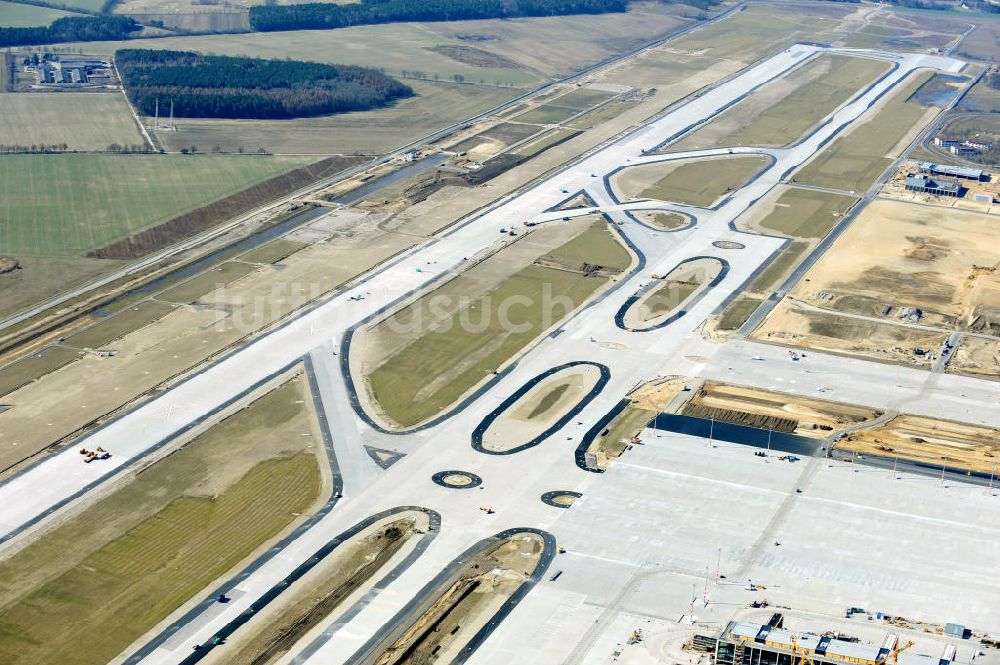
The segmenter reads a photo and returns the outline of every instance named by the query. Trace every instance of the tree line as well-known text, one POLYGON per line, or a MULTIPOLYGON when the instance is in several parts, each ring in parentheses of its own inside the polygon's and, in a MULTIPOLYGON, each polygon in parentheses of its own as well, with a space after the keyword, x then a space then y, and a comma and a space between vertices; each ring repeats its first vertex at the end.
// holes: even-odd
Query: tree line
POLYGON ((0 28, 0 47, 58 43, 61 42, 118 40, 125 39, 132 32, 140 30, 141 26, 130 17, 118 16, 66 17, 55 20, 49 26, 14 28, 0 28))
POLYGON ((249 13, 251 28, 256 31, 273 31, 307 29, 327 29, 361 25, 409 21, 447 21, 580 14, 595 14, 627 11, 629 0, 363 0, 351 4, 314 3, 283 5, 260 5, 251 7, 249 13))
POLYGON ((411 88, 372 68, 225 56, 206 56, 192 52, 126 49, 116 52, 116 64, 129 99, 146 116, 154 115, 158 99, 164 111, 172 101, 175 116, 251 119, 278 119, 324 115, 375 108, 415 94, 411 88))

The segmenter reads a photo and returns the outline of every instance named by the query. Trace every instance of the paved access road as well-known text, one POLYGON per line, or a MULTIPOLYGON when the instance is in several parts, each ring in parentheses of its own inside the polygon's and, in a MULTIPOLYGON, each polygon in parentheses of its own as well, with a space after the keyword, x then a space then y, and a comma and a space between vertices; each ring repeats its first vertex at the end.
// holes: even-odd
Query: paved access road
MULTIPOLYGON (((745 360, 760 345, 716 346, 703 341, 698 331, 703 321, 759 270, 783 244, 782 239, 736 232, 732 222, 916 69, 929 67, 957 73, 963 63, 944 57, 848 50, 852 54, 892 61, 895 68, 843 106, 809 135, 788 148, 763 151, 735 146, 733 152, 765 152, 774 162, 758 177, 711 210, 653 201, 620 202, 607 184, 611 174, 633 165, 680 158, 648 152, 734 104, 759 87, 823 52, 844 51, 797 44, 747 70, 522 193, 509 198, 367 276, 356 289, 338 295, 90 435, 83 445, 109 449, 115 456, 105 465, 83 465, 74 449, 57 454, 0 486, 0 534, 15 535, 245 392, 252 384, 310 353, 344 479, 344 498, 328 516, 240 581, 225 609, 196 618, 184 631, 185 637, 143 654, 142 663, 177 663, 328 540, 374 513, 403 505, 422 506, 441 514, 442 530, 423 554, 382 593, 367 601, 340 630, 326 631, 326 643, 314 646, 317 662, 344 663, 459 553, 478 541, 504 529, 524 527, 547 529, 566 511, 544 504, 539 497, 552 490, 599 491, 600 478, 576 468, 573 453, 580 435, 637 384, 660 375, 681 374, 726 378, 764 387, 819 380, 798 367, 770 372, 779 362, 749 364, 745 360), (567 197, 563 191, 587 193, 614 222, 642 260, 638 268, 564 324, 560 334, 542 340, 468 406, 434 426, 409 434, 393 435, 375 432, 348 404, 350 392, 333 352, 351 328, 427 282, 461 268, 463 259, 497 242, 499 230, 527 222, 566 223, 588 211, 545 213, 567 197), (525 382, 557 364, 586 360, 609 367, 612 375, 604 389, 579 414, 542 444, 510 456, 485 455, 473 449, 469 436, 479 422, 525 382), (615 326, 614 315, 624 301, 646 283, 650 274, 663 274, 691 256, 716 256, 728 262, 731 270, 682 317, 656 333, 630 333, 615 326), (660 232, 633 221, 629 210, 680 209, 696 218, 696 224, 679 232, 660 232), (469 471, 484 479, 480 488, 462 491, 436 486, 430 477, 446 468, 469 471), (365 444, 406 454, 387 470, 380 470, 360 452, 365 444), (744 249, 720 249, 713 242, 738 241, 744 249)), ((834 371, 842 359, 818 361, 830 370, 822 381, 833 389, 827 398, 898 405, 933 411, 956 390, 986 405, 997 394, 989 382, 939 375, 928 381, 907 374, 896 389, 882 384, 880 395, 857 382, 890 371, 880 365, 851 360, 850 371, 834 371), (865 397, 850 399, 855 388, 865 397)), ((701 150, 686 157, 723 153, 701 150)))

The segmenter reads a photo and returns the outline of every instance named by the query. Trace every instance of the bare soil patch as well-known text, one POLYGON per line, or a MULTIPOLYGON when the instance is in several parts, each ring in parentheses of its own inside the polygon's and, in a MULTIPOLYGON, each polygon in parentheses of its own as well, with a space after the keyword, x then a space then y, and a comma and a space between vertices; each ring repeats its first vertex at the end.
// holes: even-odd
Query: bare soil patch
POLYGON ((425 533, 429 525, 428 515, 420 511, 408 511, 380 520, 340 545, 320 563, 303 577, 295 581, 283 594, 227 640, 226 645, 213 650, 204 662, 231 665, 267 665, 277 662, 315 629, 329 623, 346 609, 348 599, 359 590, 371 584, 401 553, 411 550, 407 545, 415 535, 425 533))
POLYGON ((592 442, 587 451, 588 456, 592 456, 598 468, 605 469, 616 459, 622 455, 637 435, 653 420, 657 413, 665 411, 668 406, 682 391, 687 382, 684 377, 670 377, 665 379, 651 382, 641 386, 628 396, 630 403, 592 442))
POLYGON ((870 421, 881 415, 880 411, 863 407, 752 388, 724 384, 708 380, 683 408, 683 414, 734 423, 817 438, 825 438, 838 430, 870 421))
POLYGON ((976 337, 964 336, 957 346, 947 367, 947 372, 995 379, 1000 378, 1000 340, 993 340, 976 337))
POLYGON ((932 465, 940 465, 985 473, 995 473, 1000 462, 1000 430, 950 421, 907 415, 901 415, 878 427, 853 432, 836 443, 835 449, 915 461, 932 465))
POLYGON ((948 332, 967 330, 996 335, 1000 329, 1000 265, 992 248, 1000 243, 1000 230, 990 217, 975 213, 882 200, 871 203, 788 295, 757 332, 755 336, 856 353, 888 346, 888 354, 923 362, 921 355, 935 353, 948 332))
POLYGON ((659 285, 651 289, 633 305, 625 315, 625 326, 632 328, 640 328, 652 326, 668 318, 685 307, 719 275, 723 266, 717 259, 706 258, 687 262, 677 266, 659 280, 659 285))
POLYGON ((426 49, 461 63, 481 68, 508 69, 518 69, 522 65, 501 55, 471 46, 457 45, 440 45, 433 47, 426 49))
POLYGON ((464 564, 420 607, 403 619, 403 630, 397 632, 358 665, 427 665, 451 662, 478 630, 484 626, 510 596, 522 586, 538 565, 543 551, 543 540, 535 533, 519 533, 488 545, 464 564))

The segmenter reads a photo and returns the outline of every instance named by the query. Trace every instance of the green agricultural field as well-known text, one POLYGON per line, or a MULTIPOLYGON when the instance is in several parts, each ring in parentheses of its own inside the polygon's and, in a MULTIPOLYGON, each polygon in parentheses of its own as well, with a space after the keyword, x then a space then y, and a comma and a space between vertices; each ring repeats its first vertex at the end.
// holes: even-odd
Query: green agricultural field
POLYGON ((743 186, 755 175, 766 167, 768 160, 759 156, 735 156, 722 159, 704 159, 681 164, 655 183, 638 194, 642 198, 649 198, 705 207, 710 206, 727 193, 738 189, 743 186))
POLYGON ((316 160, 312 157, 213 155, 6 155, 0 162, 0 234, 5 252, 14 255, 69 256, 82 254, 246 188, 254 184, 316 160))
POLYGON ((52 8, 24 4, 0 0, 0 27, 27 27, 46 26, 56 19, 68 16, 76 16, 77 14, 52 8))
POLYGON ((549 102, 549 104, 561 106, 573 109, 579 112, 615 97, 617 93, 591 88, 578 88, 549 102))
POLYGON ((4 120, 0 125, 0 145, 67 145, 70 150, 103 151, 112 143, 127 146, 145 144, 123 96, 119 93, 20 93, 0 96, 0 115, 4 120))
POLYGON ((863 192, 869 189, 880 175, 892 164, 894 149, 925 116, 928 108, 910 97, 934 74, 921 71, 892 96, 884 106, 865 116, 866 121, 835 141, 794 175, 793 181, 855 192, 863 192))
POLYGON ((579 111, 569 108, 556 105, 544 104, 513 118, 519 122, 541 124, 558 124, 579 113, 579 111))
POLYGON ((588 109, 614 97, 615 93, 594 89, 580 88, 538 106, 514 118, 518 122, 542 124, 558 124, 588 109))
POLYGON ((0 615, 0 661, 8 665, 35 665, 42 663, 97 665, 108 662, 189 599, 271 539, 314 506, 323 488, 317 455, 306 449, 314 417, 302 377, 274 390, 147 469, 121 487, 65 521, 0 564, 0 595, 5 599, 0 615))
POLYGON ((669 149, 676 150, 694 147, 741 146, 783 146, 798 140, 823 119, 860 91, 866 85, 889 70, 887 63, 876 60, 837 55, 815 58, 782 79, 769 83, 747 99, 669 149))
MULTIPOLYGON (((483 292, 481 280, 490 272, 460 275, 448 284, 450 294, 481 293, 393 353, 365 377, 371 395, 388 419, 404 427, 410 427, 437 415, 527 346, 540 334, 566 316, 608 281, 606 277, 585 275, 567 270, 528 265, 483 292)), ((627 265, 627 253, 601 222, 546 254, 595 263, 627 265)), ((392 319, 404 324, 421 309, 424 302, 436 296, 435 291, 397 314, 392 319)))
POLYGON ((859 199, 850 196, 804 189, 790 188, 782 193, 775 203, 775 208, 758 224, 761 228, 784 235, 806 239, 817 239, 825 237, 855 203, 859 199))

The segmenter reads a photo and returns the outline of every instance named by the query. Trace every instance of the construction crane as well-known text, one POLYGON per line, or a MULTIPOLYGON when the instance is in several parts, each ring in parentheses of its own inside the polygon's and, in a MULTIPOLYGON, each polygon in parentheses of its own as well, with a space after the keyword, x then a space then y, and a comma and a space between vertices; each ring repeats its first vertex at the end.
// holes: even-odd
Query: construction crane
POLYGON ((815 665, 815 664, 810 657, 808 651, 800 646, 796 637, 793 635, 791 638, 793 660, 792 665, 815 665), (795 662, 794 658, 797 654, 799 656, 799 660, 795 662))
POLYGON ((890 665, 897 665, 899 654, 913 646, 914 642, 910 640, 906 642, 906 644, 900 647, 897 639, 894 646, 884 658, 883 663, 890 665))

